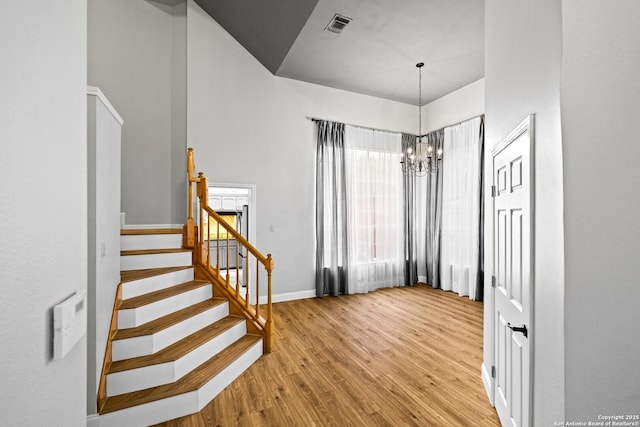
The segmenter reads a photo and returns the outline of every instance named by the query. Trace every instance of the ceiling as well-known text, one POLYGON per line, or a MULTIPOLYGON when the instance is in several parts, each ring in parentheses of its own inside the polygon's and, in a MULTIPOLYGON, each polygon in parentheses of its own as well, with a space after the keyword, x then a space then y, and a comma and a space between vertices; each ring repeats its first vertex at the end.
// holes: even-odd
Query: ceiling
POLYGON ((418 72, 414 64, 424 62, 422 81, 422 105, 484 77, 484 0, 268 0, 197 0, 195 1, 221 25, 260 62, 275 75, 416 105, 418 104, 418 72), (339 35, 324 29, 336 13, 353 19, 339 35))

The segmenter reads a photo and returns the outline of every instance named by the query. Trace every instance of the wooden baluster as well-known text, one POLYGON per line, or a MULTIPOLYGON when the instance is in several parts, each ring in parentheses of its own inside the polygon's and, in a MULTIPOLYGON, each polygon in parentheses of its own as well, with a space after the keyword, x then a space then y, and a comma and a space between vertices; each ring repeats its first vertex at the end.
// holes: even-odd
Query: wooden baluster
POLYGON ((255 305, 256 315, 256 319, 260 318, 259 317, 259 303, 258 305, 259 299, 259 276, 260 266, 260 262, 257 257, 256 260, 256 271, 255 292, 255 299, 256 303, 255 305))
POLYGON ((243 261, 243 274, 244 284, 247 290, 250 288, 250 268, 251 270, 250 261, 251 252, 247 249, 245 252, 245 257, 243 261))
POLYGON ((200 237, 199 242, 199 263, 204 264, 207 257, 205 245, 204 240, 204 226, 203 222, 205 209, 204 209, 208 204, 208 181, 202 172, 198 172, 198 195, 200 207, 199 209, 200 215, 200 228, 199 233, 200 237))
POLYGON ((240 284, 240 280, 239 259, 240 247, 240 242, 236 239, 235 259, 236 283, 235 289, 236 293, 236 298, 237 298, 239 294, 240 284))
POLYGON ((217 246, 216 253, 216 272, 219 278, 220 274, 220 225, 219 221, 216 220, 217 231, 216 240, 216 248, 217 246))
MULTIPOLYGON (((247 307, 248 309, 249 303, 249 287, 250 287, 248 282, 244 285, 246 285, 245 294, 245 307, 247 307)), ((248 264, 249 266, 249 263, 248 264)))
POLYGON ((225 226, 226 236, 226 281, 227 287, 230 287, 230 271, 229 264, 230 266, 229 259, 229 233, 225 226))
POLYGON ((207 264, 207 270, 211 265, 211 259, 210 255, 211 247, 210 243, 211 235, 211 230, 210 232, 211 224, 211 218, 207 211, 207 261, 206 266, 207 264))

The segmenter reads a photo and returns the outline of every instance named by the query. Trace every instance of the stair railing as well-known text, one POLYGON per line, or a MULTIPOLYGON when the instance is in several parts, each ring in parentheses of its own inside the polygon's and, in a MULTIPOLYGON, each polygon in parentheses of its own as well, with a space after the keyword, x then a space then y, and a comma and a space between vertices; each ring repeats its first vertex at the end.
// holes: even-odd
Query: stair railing
POLYGON ((188 190, 189 196, 188 218, 183 230, 183 245, 187 248, 194 248, 194 263, 197 275, 203 276, 214 283, 214 295, 217 291, 230 300, 230 312, 245 316, 248 320, 248 327, 250 332, 262 334, 265 354, 271 352, 273 327, 272 308, 272 273, 274 265, 271 253, 265 256, 248 241, 230 224, 220 215, 209 206, 208 189, 208 180, 201 171, 194 177, 195 166, 193 149, 188 147, 187 158, 188 190), (260 303, 261 279, 266 277, 266 307, 261 308, 260 303), (194 183, 195 185, 195 194, 198 200, 198 226, 194 218, 194 183), (266 310, 266 319, 262 314, 266 310))

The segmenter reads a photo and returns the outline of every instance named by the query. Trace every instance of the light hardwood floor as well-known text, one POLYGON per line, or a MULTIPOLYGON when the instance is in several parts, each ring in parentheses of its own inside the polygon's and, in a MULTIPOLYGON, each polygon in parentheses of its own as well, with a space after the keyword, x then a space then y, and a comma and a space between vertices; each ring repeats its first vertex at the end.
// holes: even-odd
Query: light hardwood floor
POLYGON ((167 427, 248 426, 499 426, 498 418, 485 393, 481 380, 483 305, 454 294, 419 285, 414 287, 384 289, 369 294, 309 299, 275 304, 273 308, 276 336, 273 353, 264 356, 220 394, 199 413, 160 424, 167 427))

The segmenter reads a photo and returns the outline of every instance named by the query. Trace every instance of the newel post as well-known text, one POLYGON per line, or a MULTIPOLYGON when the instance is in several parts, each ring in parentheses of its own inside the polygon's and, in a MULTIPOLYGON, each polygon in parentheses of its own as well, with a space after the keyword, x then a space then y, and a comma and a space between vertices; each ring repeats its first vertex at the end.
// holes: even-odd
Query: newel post
POLYGON ((267 319, 265 327, 266 331, 265 350, 266 353, 270 353, 272 351, 273 343, 273 326, 272 303, 272 271, 274 268, 274 263, 271 254, 268 254, 265 264, 265 267, 267 271, 267 300, 267 319))
POLYGON ((193 213, 193 207, 194 203, 193 196, 193 183, 199 183, 199 178, 194 177, 194 172, 195 168, 193 148, 189 147, 187 154, 187 170, 188 192, 188 216, 186 224, 183 227, 183 247, 188 248, 193 248, 196 243, 196 228, 193 213))

